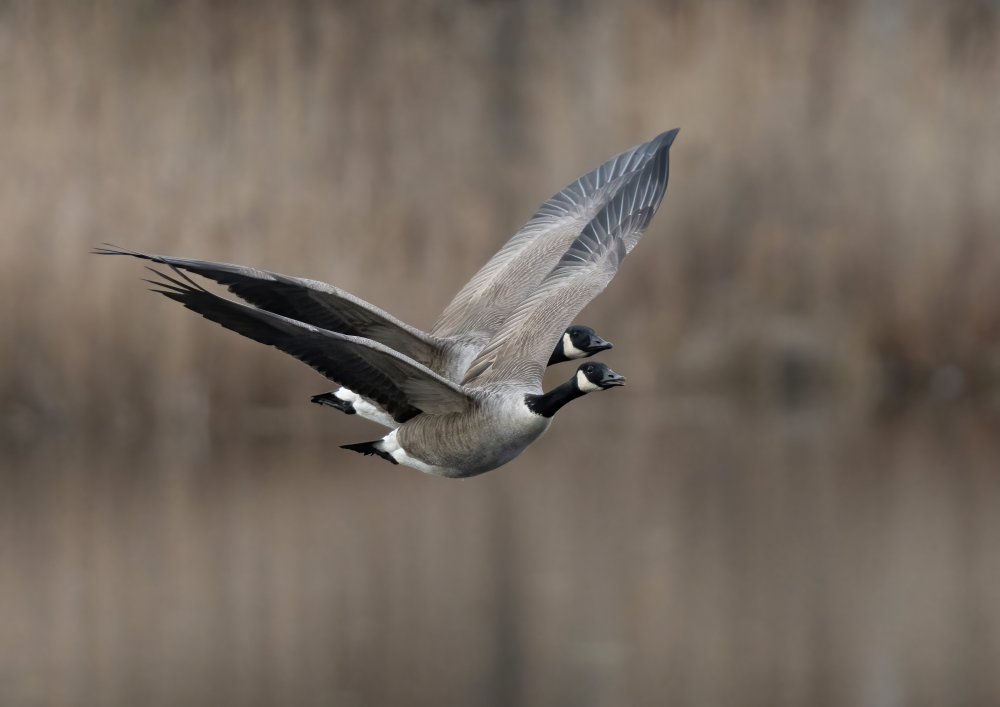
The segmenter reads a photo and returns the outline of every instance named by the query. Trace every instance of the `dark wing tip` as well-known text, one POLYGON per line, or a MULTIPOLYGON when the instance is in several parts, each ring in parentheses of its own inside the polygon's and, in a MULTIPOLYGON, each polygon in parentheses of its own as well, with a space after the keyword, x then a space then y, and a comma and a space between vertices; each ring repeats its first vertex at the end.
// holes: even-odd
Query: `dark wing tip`
POLYGON ((659 135, 653 140, 660 142, 660 146, 668 148, 671 147, 680 130, 679 128, 674 128, 659 135))
POLYGON ((91 252, 95 254, 114 255, 136 255, 138 252, 107 242, 103 242, 93 248, 91 252))
POLYGON ((127 255, 131 254, 127 250, 115 245, 106 242, 92 248, 90 252, 91 254, 104 255, 127 255))
POLYGON ((105 242, 91 249, 91 254, 104 255, 124 255, 160 263, 165 265, 170 264, 161 256, 142 252, 126 248, 105 242))

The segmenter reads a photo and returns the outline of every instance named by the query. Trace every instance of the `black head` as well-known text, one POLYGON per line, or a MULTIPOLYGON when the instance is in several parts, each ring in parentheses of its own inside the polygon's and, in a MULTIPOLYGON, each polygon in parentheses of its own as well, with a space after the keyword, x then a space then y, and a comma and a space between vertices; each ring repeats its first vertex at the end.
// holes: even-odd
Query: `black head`
POLYGON ((525 403, 529 410, 538 415, 550 418, 567 403, 588 393, 625 384, 625 378, 611 370, 606 364, 595 362, 588 362, 579 366, 573 378, 559 386, 544 394, 526 394, 525 403))
POLYGON ((549 365, 571 360, 589 357, 599 352, 613 348, 613 344, 603 339, 590 327, 579 325, 574 325, 567 328, 556 347, 549 361, 549 365))
POLYGON ((578 369, 575 379, 575 385, 580 391, 585 393, 625 385, 626 378, 615 372, 604 363, 596 362, 589 362, 581 365, 578 369))

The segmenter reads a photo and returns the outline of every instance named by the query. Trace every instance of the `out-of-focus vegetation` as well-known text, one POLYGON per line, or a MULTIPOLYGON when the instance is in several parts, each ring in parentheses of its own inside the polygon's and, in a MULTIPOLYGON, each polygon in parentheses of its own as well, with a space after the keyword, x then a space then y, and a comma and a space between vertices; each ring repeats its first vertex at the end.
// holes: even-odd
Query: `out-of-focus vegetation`
POLYGON ((0 395, 5 425, 27 435, 62 424, 94 423, 109 429, 153 421, 224 425, 245 410, 290 406, 298 411, 322 382, 299 365, 214 327, 142 291, 137 263, 88 256, 89 247, 103 240, 157 252, 246 263, 330 281, 425 327, 464 281, 550 193, 616 151, 678 125, 668 197, 646 238, 610 289, 579 317, 618 343, 614 363, 651 392, 731 391, 774 399, 825 392, 867 402, 906 394, 982 395, 1000 380, 1000 60, 997 5, 990 2, 689 3, 685 2, 164 3, 96 1, 83 3, 13 2, 0 5, 0 280, 3 284, 0 395))
POLYGON ((1000 486, 996 399, 1000 376, 1000 12, 996 1, 682 2, 567 0, 256 2, 121 0, 7 0, 0 12, 0 705, 152 706, 299 705, 859 706, 1000 704, 1000 486), (245 340, 143 290, 141 263, 88 255, 95 243, 249 264, 335 283, 422 327, 549 194, 616 152, 678 125, 667 201, 617 279, 580 317, 618 345, 601 357, 630 378, 629 387, 570 405, 549 433, 504 469, 464 482, 441 480, 336 449, 338 444, 373 438, 372 425, 307 403, 330 384, 288 357, 245 340), (857 413, 932 396, 970 399, 987 405, 899 405, 895 416, 857 413))

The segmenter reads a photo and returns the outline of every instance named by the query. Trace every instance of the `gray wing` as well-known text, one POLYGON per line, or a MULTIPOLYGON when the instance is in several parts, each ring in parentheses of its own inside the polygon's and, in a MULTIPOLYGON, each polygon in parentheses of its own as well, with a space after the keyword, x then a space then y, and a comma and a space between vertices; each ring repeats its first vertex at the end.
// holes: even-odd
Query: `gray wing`
POLYGON ((431 331, 434 336, 445 337, 469 331, 496 332, 509 314, 549 273, 584 227, 629 181, 632 177, 664 149, 668 149, 678 133, 676 129, 661 134, 649 141, 621 153, 572 183, 545 202, 534 215, 469 281, 446 308, 431 331))
POLYGON ((399 423, 420 413, 441 414, 466 410, 472 401, 463 389, 415 361, 371 340, 329 331, 270 312, 225 299, 198 286, 178 270, 181 280, 153 270, 161 279, 148 281, 159 289, 154 290, 180 303, 185 307, 222 326, 261 343, 272 346, 299 359, 332 380, 378 403, 399 423))
POLYGON ((327 330, 374 340, 427 365, 433 361, 440 345, 437 339, 400 321, 386 312, 351 294, 322 282, 288 276, 238 265, 149 254, 106 244, 93 252, 104 255, 126 255, 168 265, 201 275, 227 287, 230 292, 261 309, 327 330))
POLYGON ((639 239, 659 207, 667 186, 669 166, 669 144, 661 147, 654 156, 599 212, 584 228, 539 287, 519 305, 471 365, 466 374, 466 383, 475 386, 501 381, 515 381, 533 389, 540 386, 548 356, 565 329, 582 308, 603 290, 615 275, 622 260, 639 239))

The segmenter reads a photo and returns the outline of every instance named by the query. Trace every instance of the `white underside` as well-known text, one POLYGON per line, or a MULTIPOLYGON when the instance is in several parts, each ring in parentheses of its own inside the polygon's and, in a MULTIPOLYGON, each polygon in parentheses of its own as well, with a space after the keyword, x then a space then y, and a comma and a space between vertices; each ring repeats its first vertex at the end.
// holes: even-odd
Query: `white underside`
POLYGON ((399 444, 396 439, 398 431, 394 429, 376 445, 380 451, 388 452, 397 463, 414 468, 424 473, 440 476, 454 477, 462 475, 459 471, 426 463, 409 455, 399 444))
POLYGON ((340 387, 334 394, 338 399, 353 403, 361 397, 345 387, 340 387))
POLYGON ((334 394, 337 398, 351 403, 357 415, 391 429, 395 429, 399 424, 389 414, 373 403, 354 392, 344 387, 340 387, 334 394))

